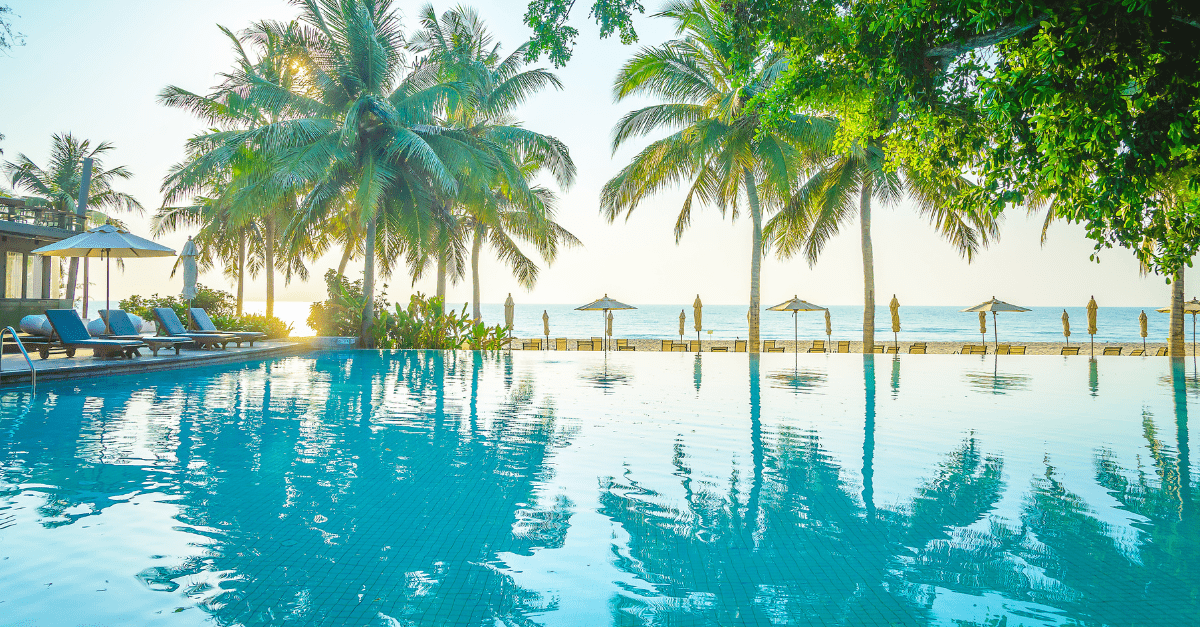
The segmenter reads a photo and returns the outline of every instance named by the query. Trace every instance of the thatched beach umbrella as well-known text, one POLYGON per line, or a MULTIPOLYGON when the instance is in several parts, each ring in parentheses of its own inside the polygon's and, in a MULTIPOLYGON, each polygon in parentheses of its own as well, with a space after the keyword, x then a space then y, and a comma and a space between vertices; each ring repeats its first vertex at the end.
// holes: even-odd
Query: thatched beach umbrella
POLYGON ((1088 331, 1090 338, 1091 353, 1094 357, 1094 336, 1097 332, 1097 314, 1098 306, 1093 295, 1089 301, 1086 308, 1087 309, 1088 331))
POLYGON ((683 311, 682 309, 679 318, 679 335, 682 341, 683 336, 685 332, 686 317, 684 309, 683 311))
POLYGON ((504 312, 505 324, 510 330, 513 326, 514 318, 514 311, 515 305, 510 292, 504 304, 504 312))
MULTIPOLYGON (((613 332, 613 316, 610 310, 607 315, 606 328, 606 334, 608 339, 611 339, 613 332)), ((606 345, 607 347, 607 340, 606 345)))
POLYGON ((1069 346, 1069 338, 1071 334, 1069 317, 1067 312, 1064 308, 1062 316, 1063 333, 1067 346, 1069 346))
POLYGON ((1143 350, 1146 350, 1146 339, 1148 335, 1148 319, 1144 310, 1142 310, 1139 316, 1140 334, 1143 340, 1143 350))
POLYGON ((890 309, 892 330, 894 334, 894 346, 896 346, 898 352, 898 333, 900 329, 900 325, 899 310, 900 304, 895 294, 889 305, 890 309))
POLYGON ((981 334, 981 340, 986 346, 986 333, 987 327, 986 312, 980 311, 978 316, 979 324, 979 331, 981 334))
MULTIPOLYGON (((1014 305, 998 300, 995 297, 978 305, 962 310, 965 312, 980 312, 981 332, 986 336, 986 326, 984 313, 990 311, 993 315, 993 324, 994 338, 998 348, 998 328, 996 316, 999 312, 1028 312, 1030 309, 1014 305)), ((984 342, 986 345, 986 338, 984 342)))
POLYGON ((794 296, 794 298, 778 305, 768 308, 768 310, 775 311, 792 311, 794 320, 794 337, 795 353, 799 351, 798 336, 798 324, 797 313, 801 311, 827 311, 826 308, 798 299, 798 296, 794 296))
POLYGON ((198 267, 197 259, 199 255, 198 247, 190 235, 187 241, 182 248, 179 257, 178 263, 182 265, 183 277, 183 288, 181 292, 181 296, 190 302, 197 295, 198 267))
MULTIPOLYGON (((637 309, 635 307, 625 304, 610 298, 605 293, 604 297, 593 302, 576 308, 579 311, 602 311, 602 319, 604 322, 606 331, 611 326, 608 322, 610 310, 637 309)), ((604 342, 604 350, 607 351, 608 342, 604 342)))
POLYGON ((827 308, 824 315, 825 319, 825 326, 827 337, 827 345, 829 346, 829 350, 832 351, 831 340, 831 332, 832 332, 830 311, 827 308))
POLYGON ((698 294, 693 304, 694 320, 694 329, 697 334, 697 340, 699 341, 702 328, 702 303, 698 294))
POLYGON ((547 345, 545 350, 548 350, 549 323, 549 318, 547 310, 544 310, 542 318, 543 322, 543 327, 544 333, 546 340, 547 345))
MULTIPOLYGON (((123 258, 175 256, 174 250, 132 234, 115 226, 106 224, 37 249, 30 252, 44 255, 66 257, 102 257, 106 259, 106 310, 110 309, 111 260, 113 256, 123 258)), ((105 320, 105 330, 109 332, 107 316, 102 316, 105 320)))

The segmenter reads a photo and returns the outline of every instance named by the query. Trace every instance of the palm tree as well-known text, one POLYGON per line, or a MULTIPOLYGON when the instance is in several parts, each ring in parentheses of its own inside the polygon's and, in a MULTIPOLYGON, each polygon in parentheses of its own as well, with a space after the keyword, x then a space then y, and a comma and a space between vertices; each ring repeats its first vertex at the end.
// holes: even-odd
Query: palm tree
MULTIPOLYGON (((44 169, 24 154, 18 154, 16 161, 4 161, 3 168, 15 191, 22 191, 56 210, 70 213, 76 211, 84 158, 92 158, 92 171, 88 190, 86 226, 117 221, 104 212, 112 210, 142 212, 144 207, 131 195, 112 189, 114 181, 130 179, 133 175, 124 165, 106 169, 102 162, 104 156, 116 148, 111 142, 100 142, 94 148, 89 140, 77 138, 70 133, 53 135, 49 163, 44 169)), ((78 258, 70 258, 65 298, 74 301, 78 270, 78 258)))
POLYGON ((527 183, 545 169, 565 188, 574 181, 575 167, 564 144, 554 138, 522 128, 512 111, 534 94, 548 87, 562 89, 556 75, 542 68, 526 70, 527 45, 522 45, 505 57, 475 10, 459 7, 438 16, 429 4, 421 10, 421 30, 414 35, 410 48, 426 55, 423 61, 437 67, 441 80, 460 84, 460 97, 448 102, 445 124, 469 135, 494 158, 495 166, 482 172, 456 172, 459 192, 455 197, 441 199, 451 219, 441 232, 434 250, 437 259, 439 295, 443 299, 447 270, 461 276, 466 241, 470 239, 474 319, 481 320, 479 262, 483 243, 490 243, 496 254, 510 266, 522 285, 530 289, 537 279, 537 265, 519 249, 513 237, 532 243, 547 262, 553 263, 560 245, 577 246, 580 240, 553 221, 554 195, 546 188, 532 187, 527 183))
POLYGON ((611 222, 657 192, 687 181, 690 185, 674 229, 677 243, 690 223, 693 203, 712 204, 736 221, 744 197, 752 222, 749 347, 752 352, 759 352, 760 270, 763 247, 762 224, 764 209, 779 207, 787 199, 803 165, 834 128, 828 120, 801 115, 783 116, 770 132, 763 132, 759 111, 747 106, 748 101, 771 86, 784 67, 781 56, 763 46, 742 50, 732 20, 715 0, 675 0, 656 16, 674 20, 679 38, 642 50, 621 68, 613 88, 617 101, 633 96, 651 96, 664 102, 629 112, 615 125, 613 152, 630 139, 661 130, 676 131, 650 144, 602 188, 600 209, 611 222))
POLYGON ((826 243, 844 227, 857 218, 859 222, 864 276, 863 351, 869 353, 874 345, 875 285, 871 222, 872 200, 895 204, 907 194, 916 202, 918 212, 932 223, 935 229, 969 261, 984 247, 998 236, 998 223, 990 213, 950 208, 947 200, 971 184, 960 175, 942 172, 934 176, 925 176, 901 162, 898 170, 890 169, 881 140, 857 145, 826 159, 788 201, 783 209, 768 222, 764 235, 776 244, 778 255, 783 259, 802 252, 810 266, 815 264, 826 243))

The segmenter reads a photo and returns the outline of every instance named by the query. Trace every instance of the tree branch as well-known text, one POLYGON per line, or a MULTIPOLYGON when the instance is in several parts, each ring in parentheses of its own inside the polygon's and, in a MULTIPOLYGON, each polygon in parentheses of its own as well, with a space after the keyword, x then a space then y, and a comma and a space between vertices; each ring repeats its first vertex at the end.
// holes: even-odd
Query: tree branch
POLYGON ((1050 15, 1046 13, 1041 13, 1025 23, 1009 24, 964 40, 952 45, 941 46, 929 49, 925 52, 925 57, 940 59, 943 65, 947 64, 953 59, 965 53, 978 48, 991 46, 1035 28, 1050 15))

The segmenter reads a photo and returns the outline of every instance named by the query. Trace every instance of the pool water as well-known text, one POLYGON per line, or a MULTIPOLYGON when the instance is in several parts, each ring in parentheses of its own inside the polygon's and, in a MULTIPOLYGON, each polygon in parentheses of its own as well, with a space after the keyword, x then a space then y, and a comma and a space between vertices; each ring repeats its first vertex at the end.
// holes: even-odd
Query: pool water
POLYGON ((991 625, 1183 625, 1200 623, 1200 531, 1187 418, 1200 390, 1192 363, 1174 366, 1165 359, 961 356, 649 354, 371 352, 349 350, 210 369, 57 384, 0 392, 0 625, 991 625))

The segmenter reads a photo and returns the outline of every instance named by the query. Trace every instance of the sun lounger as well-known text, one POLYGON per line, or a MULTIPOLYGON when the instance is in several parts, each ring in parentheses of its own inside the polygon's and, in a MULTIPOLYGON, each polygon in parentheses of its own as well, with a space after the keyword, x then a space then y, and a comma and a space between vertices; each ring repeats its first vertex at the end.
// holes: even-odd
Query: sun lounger
POLYGON ((687 352, 687 348, 686 344, 680 343, 673 343, 671 351, 674 352, 687 352))
POLYGON ((1155 356, 1160 357, 1168 356, 1168 349, 1165 347, 1161 347, 1156 350, 1155 356))
POLYGON ((926 354, 927 350, 927 343, 923 342, 917 342, 910 345, 909 350, 909 354, 926 354))
POLYGON ((182 323, 174 311, 169 308, 153 308, 152 310, 158 324, 160 332, 172 337, 185 337, 192 341, 198 348, 215 347, 225 348, 228 343, 236 341, 236 336, 219 333, 195 333, 186 331, 182 323))
POLYGON ((1002 345, 998 345, 995 350, 995 355, 1008 355, 1011 347, 1009 344, 1004 344, 1002 345))
POLYGON ((825 342, 820 340, 815 340, 812 345, 807 352, 812 353, 824 353, 826 349, 825 348, 825 342))
POLYGON ((722 346, 714 346, 710 348, 710 352, 728 352, 728 347, 722 346))
POLYGON ((701 349, 701 342, 697 340, 689 340, 688 343, 688 352, 699 352, 701 349))
POLYGON ((1145 350, 1143 349, 1135 349, 1131 351, 1130 356, 1145 356, 1145 350))
POLYGON ((1063 347, 1061 350, 1060 355, 1079 355, 1079 346, 1074 347, 1063 347))
POLYGON ((140 334, 125 311, 119 310, 99 310, 100 317, 106 321, 111 334, 100 336, 105 339, 140 341, 146 344, 152 351, 153 355, 157 356, 159 350, 166 348, 173 348, 176 355, 180 354, 181 347, 192 342, 189 338, 163 336, 147 337, 140 334))
POLYGON ((522 344, 522 350, 541 350, 541 338, 534 338, 529 341, 522 344))
MULTIPOLYGON (((194 331, 200 333, 218 333, 234 336, 236 345, 240 347, 243 342, 248 342, 251 347, 255 341, 265 339, 265 334, 260 332, 248 331, 229 331, 219 330, 212 321, 205 310, 201 308, 188 308, 188 315, 191 320, 194 331)), ((538 341, 540 347, 540 338, 538 341)))
POLYGON ((765 352, 770 353, 781 353, 785 352, 785 348, 781 346, 775 346, 767 349, 765 352))
POLYGON ((584 341, 577 341, 577 351, 593 351, 593 343, 589 340, 584 341))
POLYGON ((674 341, 672 340, 661 340, 661 351, 665 352, 669 352, 673 349, 674 341))
POLYGON ((775 340, 764 340, 762 348, 763 352, 771 352, 771 349, 775 347, 775 340))
POLYGON ((879 354, 883 354, 885 351, 885 346, 882 344, 876 344, 873 348, 873 353, 879 354))
POLYGON ((837 353, 850 353, 850 341, 838 341, 837 346, 837 353))
POLYGON ((567 338, 555 338, 555 350, 562 351, 568 351, 568 342, 567 338))
POLYGON ((616 339, 616 344, 617 350, 621 350, 625 347, 629 347, 628 339, 616 339))
POLYGON ((636 351, 636 346, 632 346, 627 344, 625 345, 619 345, 617 348, 618 351, 636 351))
POLYGON ((1122 355, 1123 347, 1104 347, 1101 355, 1112 356, 1118 356, 1122 355))
POLYGON ((892 345, 886 347, 886 354, 898 354, 899 350, 898 345, 892 345))
POLYGON ((747 340, 735 340, 734 345, 733 352, 747 352, 747 340))
POLYGON ((1016 346, 1011 346, 1009 350, 1009 355, 1025 355, 1027 347, 1023 345, 1018 345, 1016 346))
POLYGON ((91 337, 78 313, 72 309, 53 309, 44 312, 52 327, 55 335, 58 339, 56 343, 49 342, 38 348, 41 359, 47 359, 52 349, 59 348, 63 349, 69 358, 74 356, 76 351, 81 348, 91 348, 94 355, 102 358, 115 357, 134 357, 139 355, 138 349, 146 345, 139 340, 95 339, 91 337))

